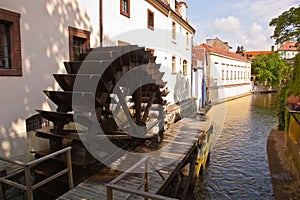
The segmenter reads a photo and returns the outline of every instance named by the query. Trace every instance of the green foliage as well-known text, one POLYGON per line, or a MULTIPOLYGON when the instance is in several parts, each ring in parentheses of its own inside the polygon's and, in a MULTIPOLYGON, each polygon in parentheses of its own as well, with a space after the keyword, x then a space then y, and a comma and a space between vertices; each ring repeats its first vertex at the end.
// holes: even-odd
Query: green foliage
POLYGON ((299 96, 300 94, 300 53, 298 54, 297 54, 294 61, 293 76, 290 82, 283 87, 282 88, 279 93, 277 104, 277 114, 279 122, 279 127, 282 131, 285 127, 286 131, 289 127, 290 115, 285 107, 287 102, 287 98, 291 95, 299 96))
POLYGON ((277 113, 278 121, 279 125, 278 126, 280 130, 284 130, 285 126, 286 126, 285 122, 286 118, 286 107, 285 107, 287 99, 286 94, 287 91, 289 86, 287 85, 285 85, 280 91, 278 96, 277 99, 277 113))
POLYGON ((300 44, 300 5, 297 7, 293 7, 289 9, 290 10, 284 12, 276 18, 273 18, 269 24, 269 26, 273 26, 275 27, 273 35, 270 37, 275 39, 276 40, 276 44, 281 44, 287 41, 296 41, 300 44))
POLYGON ((263 54, 259 55, 253 60, 252 67, 253 73, 256 77, 256 81, 261 82, 259 83, 264 83, 268 86, 280 86, 283 84, 284 80, 288 80, 290 78, 291 72, 291 67, 290 67, 286 64, 285 60, 281 58, 280 54, 276 52, 267 55, 263 55, 263 54))

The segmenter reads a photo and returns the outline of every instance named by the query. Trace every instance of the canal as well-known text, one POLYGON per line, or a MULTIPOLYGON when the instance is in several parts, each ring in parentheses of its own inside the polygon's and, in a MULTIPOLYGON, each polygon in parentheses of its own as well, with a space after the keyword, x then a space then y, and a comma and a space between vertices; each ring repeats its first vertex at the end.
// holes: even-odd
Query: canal
POLYGON ((273 199, 273 193, 266 149, 267 139, 270 132, 277 124, 275 112, 276 98, 276 94, 255 94, 214 106, 210 113, 214 122, 214 133, 210 155, 210 161, 206 169, 203 170, 202 176, 198 179, 193 196, 195 200, 202 199, 273 199))

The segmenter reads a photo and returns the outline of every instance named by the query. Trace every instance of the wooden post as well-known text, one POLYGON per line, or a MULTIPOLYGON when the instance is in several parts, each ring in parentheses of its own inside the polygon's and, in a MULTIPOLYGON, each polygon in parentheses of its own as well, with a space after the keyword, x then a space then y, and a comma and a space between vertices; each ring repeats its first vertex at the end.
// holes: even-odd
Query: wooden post
POLYGON ((25 168, 25 181, 26 185, 27 199, 29 200, 33 200, 33 196, 32 185, 30 171, 30 165, 27 165, 25 168))
POLYGON ((5 198, 4 197, 4 193, 2 189, 2 183, 0 181, 0 200, 4 200, 5 198))
POLYGON ((195 165, 197 157, 197 152, 195 149, 194 151, 191 155, 191 158, 189 171, 189 175, 184 188, 184 191, 183 191, 180 199, 185 199, 187 193, 190 187, 191 182, 195 172, 195 165))
MULTIPOLYGON (((145 187, 144 185, 145 189, 145 192, 148 193, 149 191, 149 171, 148 173, 149 169, 149 161, 150 157, 148 157, 145 162, 145 178, 144 176, 145 180, 145 187)), ((145 200, 148 200, 147 196, 146 198, 145 196, 145 200)))
POLYGON ((71 153, 71 149, 68 149, 67 153, 66 151, 66 158, 68 170, 68 179, 69 189, 72 189, 73 187, 73 181, 72 166, 71 153))
POLYGON ((113 193, 112 189, 108 184, 106 187, 107 200, 113 200, 113 193))

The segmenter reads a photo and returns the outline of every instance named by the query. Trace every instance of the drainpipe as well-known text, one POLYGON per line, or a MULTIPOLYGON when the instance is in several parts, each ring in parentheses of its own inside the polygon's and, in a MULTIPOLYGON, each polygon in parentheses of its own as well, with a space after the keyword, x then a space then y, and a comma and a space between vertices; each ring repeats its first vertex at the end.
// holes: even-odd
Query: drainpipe
POLYGON ((100 6, 99 10, 100 22, 99 26, 100 30, 100 46, 103 46, 102 42, 103 44, 103 0, 99 0, 99 6, 100 4, 99 8, 100 6))
POLYGON ((191 63, 190 62, 191 70, 191 85, 190 92, 192 98, 193 96, 193 87, 195 87, 193 84, 193 77, 194 79, 193 74, 193 70, 194 72, 193 67, 193 48, 194 44, 193 46, 194 34, 191 38, 191 43, 190 41, 191 47, 191 59, 190 57, 191 63))

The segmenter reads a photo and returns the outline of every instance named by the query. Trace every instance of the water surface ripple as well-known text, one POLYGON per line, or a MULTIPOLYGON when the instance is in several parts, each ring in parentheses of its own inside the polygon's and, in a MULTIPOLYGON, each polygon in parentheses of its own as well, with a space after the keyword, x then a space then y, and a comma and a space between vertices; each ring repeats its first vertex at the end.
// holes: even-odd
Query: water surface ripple
MULTIPOLYGON (((276 95, 272 94, 257 94, 248 96, 228 102, 219 108, 220 109, 226 109, 224 129, 213 148, 211 149, 209 166, 203 172, 202 176, 198 181, 194 193, 194 199, 273 199, 273 194, 267 156, 266 147, 267 139, 270 132, 277 124, 274 107, 276 103, 276 95)), ((217 106, 213 109, 218 109, 217 106)))

